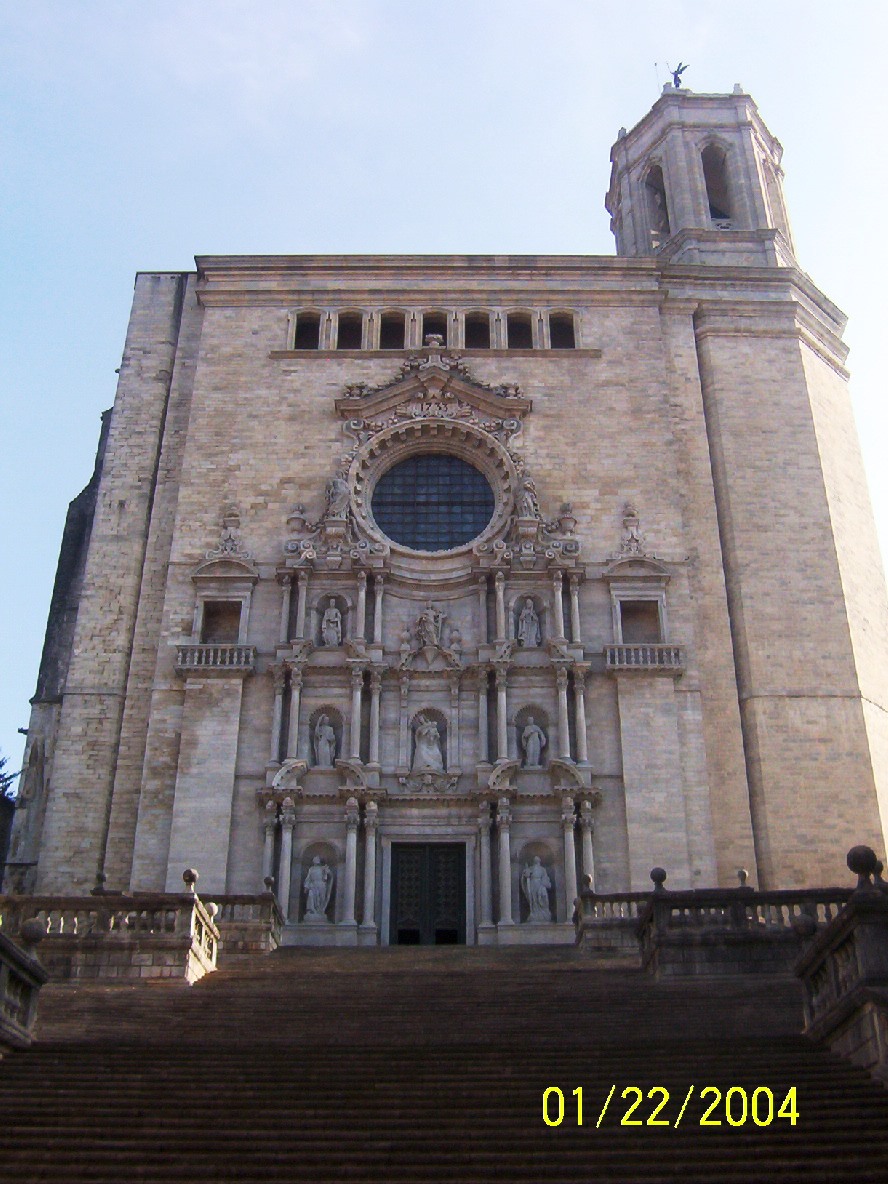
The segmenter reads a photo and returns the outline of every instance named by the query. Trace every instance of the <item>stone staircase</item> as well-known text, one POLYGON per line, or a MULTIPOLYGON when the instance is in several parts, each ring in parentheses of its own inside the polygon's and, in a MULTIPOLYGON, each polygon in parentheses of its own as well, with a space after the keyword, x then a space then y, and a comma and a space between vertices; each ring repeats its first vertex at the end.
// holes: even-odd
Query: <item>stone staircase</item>
MULTIPOLYGON (((656 983, 629 965, 595 966, 569 948, 278 950, 247 967, 218 971, 191 988, 172 982, 115 986, 52 984, 42 993, 35 1046, 0 1063, 0 1181, 114 1184, 129 1181, 287 1184, 372 1181, 405 1184, 508 1182, 715 1182, 884 1183, 888 1178, 888 1092, 861 1072, 811 1046, 801 1036, 800 988, 789 979, 656 983), (724 1096, 730 1087, 771 1089, 775 1115, 769 1126, 727 1123, 724 1096), (544 1125, 543 1092, 554 1085, 563 1091, 566 1112, 560 1127, 544 1125), (720 1088, 719 1126, 700 1126, 705 1086, 720 1088), (620 1096, 626 1086, 639 1086, 644 1099, 630 1117, 646 1124, 626 1127, 620 1121, 636 1095, 620 1096), (667 1126, 646 1125, 663 1094, 646 1095, 656 1085, 670 1092, 656 1117, 667 1126), (793 1085, 797 1121, 776 1115, 793 1085), (599 1129, 595 1123, 613 1085, 617 1087, 599 1129), (576 1087, 582 1087, 583 1125, 578 1127, 576 1087), (677 1128, 676 1121, 690 1085, 696 1087, 677 1128)), ((742 1096, 734 1092, 731 1117, 742 1118, 742 1096)), ((759 1092, 757 1117, 767 1120, 767 1096, 759 1092)), ((557 1119, 558 1096, 551 1092, 548 1114, 557 1119)))

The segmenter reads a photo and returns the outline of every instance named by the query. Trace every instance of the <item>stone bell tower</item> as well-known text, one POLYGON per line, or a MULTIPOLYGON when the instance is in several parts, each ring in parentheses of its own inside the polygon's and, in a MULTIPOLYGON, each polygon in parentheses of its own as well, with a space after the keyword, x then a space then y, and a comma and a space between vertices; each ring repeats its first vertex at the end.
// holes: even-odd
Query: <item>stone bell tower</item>
POLYGON ((668 86, 648 114, 629 132, 622 128, 611 153, 612 171, 606 203, 620 256, 657 255, 670 261, 725 265, 794 265, 793 245, 782 193, 781 146, 761 120, 755 102, 736 85, 732 94, 698 94, 668 86))

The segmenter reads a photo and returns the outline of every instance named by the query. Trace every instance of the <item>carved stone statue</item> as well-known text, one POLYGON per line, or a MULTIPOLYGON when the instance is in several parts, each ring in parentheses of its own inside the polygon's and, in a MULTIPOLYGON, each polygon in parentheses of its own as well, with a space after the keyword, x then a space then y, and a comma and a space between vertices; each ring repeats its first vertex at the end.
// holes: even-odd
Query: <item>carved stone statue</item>
POLYGON ((540 513, 534 482, 531 478, 525 478, 522 483, 522 488, 517 500, 518 515, 522 518, 534 518, 539 519, 540 513))
POLYGON ((328 606, 324 612, 321 625, 321 631, 322 641, 325 646, 339 646, 342 642, 342 616, 336 605, 335 599, 331 597, 328 602, 328 606))
POLYGON ((539 856, 534 856, 532 864, 525 864, 521 878, 522 891, 528 903, 530 911, 528 921, 533 922, 551 922, 552 918, 549 902, 548 892, 551 887, 551 880, 539 856))
POLYGON ((303 886, 306 893, 305 920, 310 921, 326 921, 326 910, 329 904, 334 878, 334 872, 320 856, 315 855, 309 868, 303 886))
POLYGON ((350 502, 350 492, 348 484, 341 476, 336 475, 328 483, 326 489, 326 507, 324 516, 325 520, 343 520, 347 519, 350 502))
POLYGON ((535 721, 533 716, 528 716, 527 723, 522 732, 521 743, 525 756, 525 768, 539 768, 541 763, 541 754, 548 741, 544 731, 535 721))
POLYGON ((421 713, 417 718, 415 729, 415 746, 412 771, 428 770, 442 772, 444 768, 440 737, 437 722, 421 713))
POLYGON ((517 633, 517 638, 519 645, 529 648, 539 646, 541 639, 541 634, 539 618, 532 600, 529 596, 525 601, 518 618, 517 633))
POLYGON ((441 646, 442 630, 445 614, 434 606, 430 601, 417 619, 416 630, 420 646, 441 646))
POLYGON ((336 735, 327 715, 323 714, 318 717, 314 730, 314 740, 316 763, 317 768, 333 768, 336 756, 336 735))

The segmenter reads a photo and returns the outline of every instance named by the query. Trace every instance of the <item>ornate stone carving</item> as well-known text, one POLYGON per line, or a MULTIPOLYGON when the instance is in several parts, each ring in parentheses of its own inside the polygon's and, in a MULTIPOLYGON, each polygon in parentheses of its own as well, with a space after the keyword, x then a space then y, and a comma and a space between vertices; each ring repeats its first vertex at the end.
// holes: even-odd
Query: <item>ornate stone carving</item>
POLYGON ((533 716, 529 715, 521 734, 521 744, 525 757, 525 768, 536 769, 541 767, 541 754, 547 743, 547 739, 544 731, 535 721, 533 716))
POLYGON ((534 856, 532 863, 525 863, 521 877, 521 888, 529 907, 528 923, 548 923, 552 921, 551 909, 548 893, 552 885, 548 873, 539 856, 534 856))
POLYGON ((400 648, 400 665, 403 670, 417 665, 417 659, 421 657, 426 668, 430 670, 436 668, 446 671, 460 671, 462 667, 460 658, 461 638, 458 630, 451 630, 450 647, 444 644, 446 613, 429 600, 418 616, 412 632, 406 626, 402 634, 400 648), (454 640, 458 649, 453 648, 454 640), (415 644, 411 643, 415 636, 415 644))
POLYGON ((287 758, 275 774, 271 786, 272 791, 298 789, 300 780, 307 768, 306 760, 287 758))
POLYGON ((321 637, 323 645, 333 647, 341 646, 342 640, 342 618, 341 613, 336 604, 335 598, 330 597, 322 618, 321 627, 321 637))
POLYGON ((416 792, 445 794, 455 792, 460 778, 460 773, 452 774, 425 769, 413 771, 409 774, 398 778, 400 784, 403 788, 416 792))
POLYGON ((337 744, 335 731, 327 714, 322 714, 318 718, 314 728, 313 741, 315 753, 315 763, 317 768, 334 768, 337 744))
POLYGON ((626 503, 623 513, 623 534, 620 549, 620 555, 628 555, 647 556, 645 541, 640 529, 640 521, 636 508, 630 503, 626 503))
POLYGON ((527 597, 519 615, 516 632, 518 644, 526 648, 534 648, 539 646, 541 641, 541 632, 539 619, 532 598, 527 597))
POLYGON ((252 556, 243 543, 240 536, 240 516, 237 507, 229 504, 223 511, 219 545, 207 551, 205 556, 206 560, 233 559, 248 563, 252 561, 252 556))
POLYGON ((414 727, 414 754, 411 772, 415 773, 424 771, 443 772, 444 764, 441 746, 441 739, 437 722, 420 712, 416 719, 414 727))
POLYGON ((319 855, 315 855, 309 868, 303 886, 306 896, 304 920, 309 923, 329 923, 326 914, 332 892, 335 875, 334 871, 319 855))

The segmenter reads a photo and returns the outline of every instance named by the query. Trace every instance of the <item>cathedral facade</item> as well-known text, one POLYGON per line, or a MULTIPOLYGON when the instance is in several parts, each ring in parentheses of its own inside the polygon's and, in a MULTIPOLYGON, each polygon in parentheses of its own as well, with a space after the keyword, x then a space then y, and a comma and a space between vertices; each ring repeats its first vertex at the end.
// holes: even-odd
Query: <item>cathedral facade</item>
POLYGON ((846 385, 843 316, 798 267, 782 196, 781 151, 749 96, 666 91, 640 124, 617 138, 608 201, 618 252, 612 257, 390 256, 198 257, 196 272, 139 274, 114 407, 103 431, 95 477, 70 512, 31 723, 6 890, 78 894, 92 889, 176 892, 185 866, 198 869, 202 896, 275 890, 291 944, 502 943, 570 940, 572 904, 585 876, 601 894, 647 891, 652 866, 666 868, 669 888, 735 886, 740 867, 765 889, 832 883, 845 876, 836 855, 857 842, 881 849, 888 806, 888 606, 846 385))

